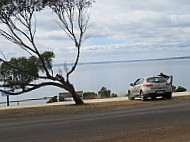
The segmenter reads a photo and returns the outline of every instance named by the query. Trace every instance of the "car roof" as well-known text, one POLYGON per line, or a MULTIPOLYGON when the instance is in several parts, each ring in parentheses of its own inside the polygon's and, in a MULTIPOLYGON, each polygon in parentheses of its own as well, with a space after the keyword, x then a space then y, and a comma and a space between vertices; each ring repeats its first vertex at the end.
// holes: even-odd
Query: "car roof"
POLYGON ((141 77, 145 79, 156 77, 163 77, 161 76, 149 76, 147 77, 141 77))

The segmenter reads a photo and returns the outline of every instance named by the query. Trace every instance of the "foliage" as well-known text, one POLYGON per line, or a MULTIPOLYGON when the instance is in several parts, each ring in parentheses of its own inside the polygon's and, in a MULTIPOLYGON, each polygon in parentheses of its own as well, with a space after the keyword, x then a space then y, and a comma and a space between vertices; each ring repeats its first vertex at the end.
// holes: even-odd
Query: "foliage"
POLYGON ((187 90, 187 89, 181 86, 177 86, 179 87, 174 91, 177 92, 186 92, 187 90))
POLYGON ((107 98, 114 97, 118 97, 118 95, 114 93, 111 94, 111 90, 107 89, 106 87, 102 87, 100 91, 98 93, 99 96, 100 94, 101 98, 107 98))
POLYGON ((6 86, 6 87, 10 87, 12 89, 17 88, 19 85, 22 86, 22 87, 36 79, 37 79, 38 75, 38 65, 37 58, 36 58, 33 56, 29 58, 28 59, 24 57, 16 58, 11 58, 11 60, 6 63, 2 63, 0 67, 0 80, 3 81, 6 86), (29 75, 24 72, 22 72, 19 70, 8 65, 13 65, 20 69, 25 70, 27 70, 27 72, 31 72, 31 74, 29 75))
POLYGON ((107 88, 106 87, 102 87, 100 91, 97 93, 102 96, 101 97, 109 98, 111 95, 111 90, 107 90, 107 88))
MULTIPOLYGON (((55 97, 50 98, 47 103, 49 103, 58 102, 57 97, 58 96, 53 96, 55 97)), ((59 102, 67 101, 64 99, 64 98, 59 98, 59 102)))
MULTIPOLYGON (((44 71, 44 70, 40 61, 40 59, 34 56, 30 56, 29 58, 23 57, 15 58, 11 58, 11 60, 6 62, 3 62, 0 66, 0 81, 4 82, 4 87, 11 88, 11 90, 18 89, 25 89, 25 86, 29 84, 31 82, 35 80, 39 79, 39 71, 44 71)), ((42 53, 41 56, 44 59, 45 65, 48 69, 52 70, 52 58, 54 58, 54 54, 55 53, 46 51, 47 52, 42 53)))
POLYGON ((113 94, 112 92, 111 97, 118 97, 118 95, 114 93, 113 94))
POLYGON ((46 103, 50 103, 57 102, 57 96, 53 96, 55 97, 50 98, 48 102, 46 103))
MULTIPOLYGON (((43 58, 45 65, 47 69, 52 70, 52 66, 53 58, 55 58, 55 54, 54 53, 49 51, 45 51, 45 52, 41 54, 42 59, 43 58)), ((40 59, 38 59, 39 65, 39 67, 41 71, 45 71, 42 64, 41 65, 40 59)))
POLYGON ((92 92, 84 92, 83 95, 83 99, 96 99, 98 95, 96 94, 98 93, 92 92))
POLYGON ((187 91, 187 89, 181 86, 175 87, 177 86, 172 85, 172 91, 175 92, 183 92, 187 91))

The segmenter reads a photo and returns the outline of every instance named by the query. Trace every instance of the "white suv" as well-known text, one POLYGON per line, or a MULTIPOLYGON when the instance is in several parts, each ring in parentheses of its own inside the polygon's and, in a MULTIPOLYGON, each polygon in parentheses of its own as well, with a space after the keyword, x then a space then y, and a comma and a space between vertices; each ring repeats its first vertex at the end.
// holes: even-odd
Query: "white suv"
POLYGON ((152 77, 146 77, 140 78, 135 81, 135 83, 131 83, 128 92, 128 96, 129 100, 133 100, 136 97, 140 97, 141 99, 141 100, 145 101, 147 98, 156 99, 157 96, 161 96, 166 99, 171 99, 172 95, 172 77, 170 83, 169 81, 170 76, 164 77, 166 76, 154 76, 152 77))

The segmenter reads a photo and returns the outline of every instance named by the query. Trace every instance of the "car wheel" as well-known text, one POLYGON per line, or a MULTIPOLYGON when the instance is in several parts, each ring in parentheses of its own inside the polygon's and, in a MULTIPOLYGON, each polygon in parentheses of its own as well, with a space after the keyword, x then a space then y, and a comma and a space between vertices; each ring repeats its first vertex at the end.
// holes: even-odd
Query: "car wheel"
POLYGON ((156 100, 156 97, 151 97, 152 100, 156 100))
POLYGON ((140 96, 142 101, 146 101, 146 97, 143 92, 144 91, 140 91, 140 96))
POLYGON ((130 100, 134 100, 134 96, 133 98, 132 95, 129 90, 128 95, 128 99, 130 100))
POLYGON ((172 93, 169 93, 166 95, 166 99, 171 99, 172 97, 172 93))

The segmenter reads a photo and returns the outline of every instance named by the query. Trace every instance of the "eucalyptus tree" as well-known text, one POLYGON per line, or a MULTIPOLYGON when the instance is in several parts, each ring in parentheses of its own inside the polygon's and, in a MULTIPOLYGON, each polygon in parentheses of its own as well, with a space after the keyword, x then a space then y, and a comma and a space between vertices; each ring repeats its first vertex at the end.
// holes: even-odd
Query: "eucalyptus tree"
POLYGON ((0 59, 1 64, 0 67, 0 91, 12 95, 17 95, 28 92, 46 86, 51 85, 65 89, 71 93, 76 104, 83 104, 83 102, 76 92, 73 84, 69 80, 70 74, 74 72, 79 61, 80 51, 83 42, 86 37, 85 35, 87 28, 89 20, 89 14, 88 10, 91 8, 93 1, 91 0, 0 0, 0 24, 7 28, 0 28, 0 35, 9 41, 15 44, 21 48, 26 52, 29 53, 30 57, 11 58, 10 60, 7 60, 3 53, 0 59), (40 12, 46 7, 50 8, 57 16, 57 22, 62 30, 65 32, 74 44, 76 48, 76 59, 71 69, 66 71, 66 78, 61 74, 53 74, 52 63, 53 59, 55 56, 53 52, 47 51, 40 53, 40 47, 38 47, 35 39, 36 35, 37 26, 36 22, 35 13, 40 12), (41 83, 36 83, 35 80, 41 80, 41 83))

